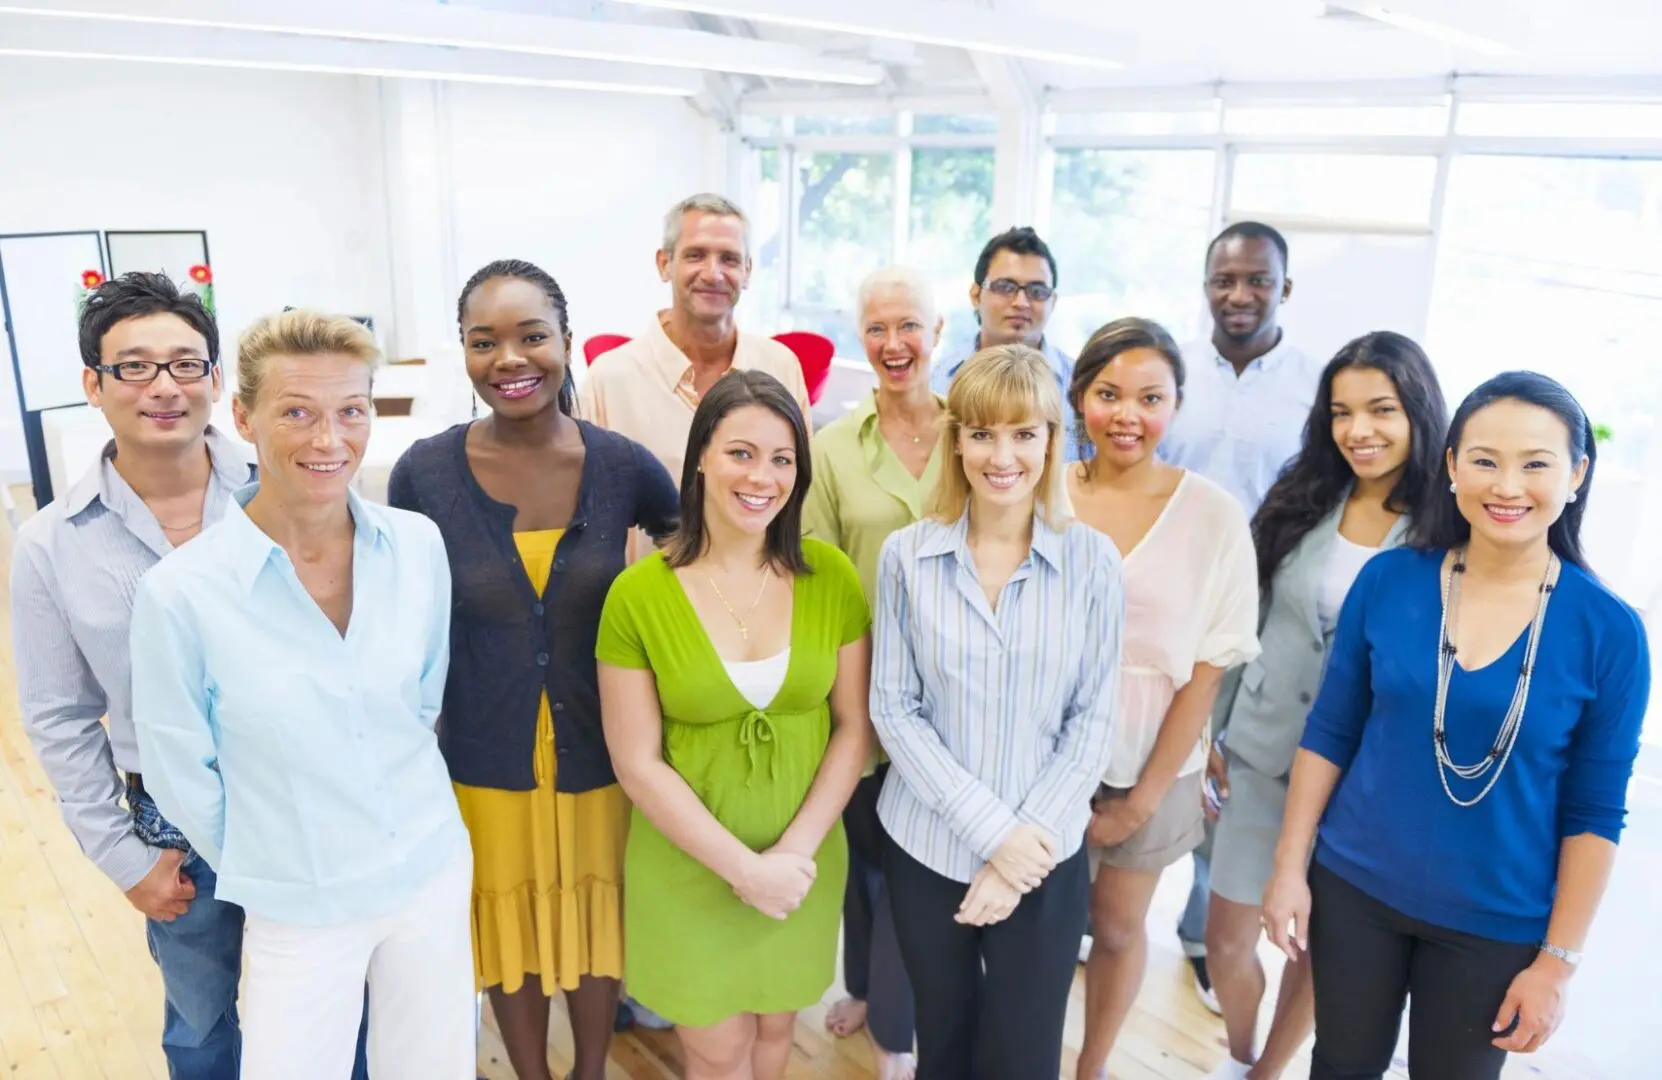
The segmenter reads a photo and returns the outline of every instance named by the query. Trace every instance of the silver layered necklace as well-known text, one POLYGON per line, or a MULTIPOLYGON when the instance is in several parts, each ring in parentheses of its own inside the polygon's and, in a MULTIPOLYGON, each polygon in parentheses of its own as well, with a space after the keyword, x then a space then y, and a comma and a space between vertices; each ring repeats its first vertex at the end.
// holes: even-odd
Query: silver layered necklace
POLYGON ((1460 577, 1466 569, 1464 549, 1457 549, 1442 588, 1442 612, 1439 631, 1440 647, 1434 722, 1434 742, 1440 780, 1449 799, 1461 807, 1473 807, 1490 792, 1504 770, 1520 733, 1545 615, 1559 568, 1559 558, 1552 554, 1539 589, 1538 605, 1530 629, 1519 678, 1510 704, 1492 744, 1484 758, 1472 765, 1457 765, 1448 754, 1445 729, 1445 707, 1448 690, 1456 662, 1455 648, 1452 639, 1456 624, 1460 577), (1466 801, 1453 793, 1447 773, 1451 772, 1467 782, 1481 779, 1492 772, 1477 796, 1466 801))

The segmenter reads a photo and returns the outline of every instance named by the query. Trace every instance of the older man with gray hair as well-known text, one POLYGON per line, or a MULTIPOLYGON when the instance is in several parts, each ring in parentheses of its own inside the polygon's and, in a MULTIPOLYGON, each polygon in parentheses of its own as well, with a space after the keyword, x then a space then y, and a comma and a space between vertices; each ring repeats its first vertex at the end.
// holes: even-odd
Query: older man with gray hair
MULTIPOLYGON (((701 396, 732 368, 761 370, 778 378, 796 398, 806 418, 811 406, 799 361, 789 349, 770 338, 741 333, 733 314, 752 272, 748 219, 734 203, 719 195, 705 193, 683 199, 668 211, 656 264, 660 277, 672 287, 672 305, 656 314, 640 336, 597 359, 580 388, 579 410, 582 417, 641 443, 656 455, 679 483, 691 420, 701 396)), ((636 558, 652 549, 637 535, 630 554, 636 558)))
MULTIPOLYGON (((858 331, 878 384, 872 395, 814 436, 814 478, 804 509, 804 531, 838 546, 854 561, 869 604, 876 605, 878 559, 885 539, 920 518, 943 461, 939 435, 945 400, 931 390, 931 359, 942 325, 930 283, 912 269, 889 266, 866 277, 858 291, 858 331)), ((845 1036, 864 1026, 876 1052, 879 1080, 911 1080, 915 1072, 913 995, 899 949, 882 864, 883 831, 875 810, 889 765, 880 756, 857 788, 843 815, 850 851, 850 869, 844 906, 844 981, 850 996, 832 1006, 825 1022, 834 1035, 845 1036)))

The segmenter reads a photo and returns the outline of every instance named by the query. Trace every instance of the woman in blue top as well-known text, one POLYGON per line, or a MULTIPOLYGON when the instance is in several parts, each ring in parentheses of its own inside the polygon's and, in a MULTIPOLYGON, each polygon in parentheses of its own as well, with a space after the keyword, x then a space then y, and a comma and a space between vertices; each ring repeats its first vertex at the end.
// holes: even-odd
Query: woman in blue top
POLYGON ((1570 393, 1543 375, 1512 371, 1483 383, 1456 410, 1447 441, 1448 495, 1438 488, 1416 520, 1412 547, 1378 555, 1363 569, 1343 606, 1332 656, 1294 767, 1264 918, 1272 939, 1292 957, 1310 949, 1317 1025, 1311 1079, 1380 1077, 1390 1065, 1405 997, 1412 994, 1408 1067, 1416 1080, 1495 1080, 1509 1051, 1534 1052, 1551 1036, 1561 1018, 1565 990, 1611 871, 1649 688, 1648 650, 1639 617, 1588 571, 1578 539, 1596 454, 1590 422, 1570 393), (1319 841, 1308 873, 1304 864, 1313 837, 1319 841))
POLYGON ((1364 564, 1380 551, 1400 545, 1410 525, 1410 513, 1441 480, 1448 412, 1433 366, 1419 346, 1404 336, 1386 331, 1365 335, 1344 346, 1325 367, 1305 428, 1302 449, 1283 471, 1252 520, 1260 594, 1259 632, 1262 654, 1240 671, 1234 693, 1220 694, 1219 729, 1211 770, 1221 798, 1211 860, 1206 956, 1232 1050, 1208 1080, 1276 1080, 1309 1035, 1313 1022, 1309 965, 1302 960, 1284 966, 1272 1024, 1259 1055, 1254 1038, 1267 979, 1256 950, 1262 931, 1262 901, 1271 873, 1292 766, 1311 702, 1318 691, 1343 600, 1364 564))

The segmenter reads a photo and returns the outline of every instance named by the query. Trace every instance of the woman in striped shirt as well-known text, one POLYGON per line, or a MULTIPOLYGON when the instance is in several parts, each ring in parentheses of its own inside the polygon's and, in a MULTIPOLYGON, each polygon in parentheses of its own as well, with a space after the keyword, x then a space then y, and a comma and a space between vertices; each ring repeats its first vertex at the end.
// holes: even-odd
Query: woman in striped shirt
POLYGON ((951 457, 932 493, 926 518, 890 536, 880 558, 871 713, 892 764, 878 804, 887 839, 885 857, 902 957, 914 978, 920 1080, 961 1080, 967 1076, 1034 1077, 1058 1075, 1066 1004, 1088 901, 1088 869, 1083 843, 1092 793, 1107 767, 1124 611, 1119 557, 1105 534, 1071 522, 1064 512, 1062 445, 1065 429, 1060 391, 1042 355, 1022 345, 985 349, 966 363, 952 383, 941 439, 951 457))

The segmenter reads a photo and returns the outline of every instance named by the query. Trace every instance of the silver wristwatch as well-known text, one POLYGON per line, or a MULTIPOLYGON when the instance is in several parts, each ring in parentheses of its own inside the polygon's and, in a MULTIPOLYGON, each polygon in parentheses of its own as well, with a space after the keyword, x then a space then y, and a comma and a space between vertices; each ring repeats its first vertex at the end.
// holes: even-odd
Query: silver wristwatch
POLYGON ((1582 953, 1564 949, 1543 940, 1539 946, 1539 950, 1561 960, 1573 968, 1580 964, 1582 953))

